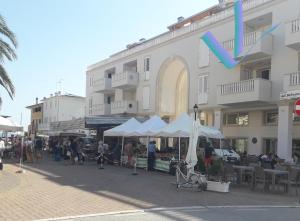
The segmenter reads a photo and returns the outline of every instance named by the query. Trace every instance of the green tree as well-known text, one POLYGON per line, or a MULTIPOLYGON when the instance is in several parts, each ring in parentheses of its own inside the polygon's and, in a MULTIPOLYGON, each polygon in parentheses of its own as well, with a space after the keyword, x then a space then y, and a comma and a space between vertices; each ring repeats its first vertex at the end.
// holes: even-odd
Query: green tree
POLYGON ((0 85, 5 88, 11 98, 13 99, 15 92, 15 88, 8 74, 3 66, 5 58, 10 61, 16 60, 17 56, 15 50, 17 47, 17 41, 15 35, 9 28, 6 23, 5 19, 0 15, 0 85))

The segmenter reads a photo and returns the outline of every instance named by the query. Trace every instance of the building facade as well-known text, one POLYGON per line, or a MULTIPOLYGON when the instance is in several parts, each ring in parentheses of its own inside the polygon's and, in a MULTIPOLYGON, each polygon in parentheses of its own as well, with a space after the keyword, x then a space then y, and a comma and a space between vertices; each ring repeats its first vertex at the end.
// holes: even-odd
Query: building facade
POLYGON ((31 114, 31 119, 30 124, 28 128, 28 132, 30 135, 33 134, 37 134, 41 125, 42 125, 43 119, 43 103, 39 103, 38 98, 36 98, 36 103, 33 105, 32 105, 25 107, 30 110, 31 114))
POLYGON ((70 121, 79 118, 83 118, 85 114, 85 98, 80 96, 69 94, 62 94, 58 92, 53 95, 52 93, 49 98, 45 98, 42 100, 43 104, 43 116, 42 125, 40 125, 40 130, 44 133, 46 133, 50 131, 50 124, 54 122, 70 121))
POLYGON ((104 60, 89 66, 86 73, 86 115, 90 116, 129 113, 140 115, 150 115, 157 114, 164 118, 171 120, 176 118, 182 112, 192 113, 194 104, 199 106, 199 116, 203 124, 219 128, 227 138, 227 142, 241 152, 246 151, 250 154, 276 153, 282 158, 290 160, 293 152, 300 152, 300 118, 293 115, 295 98, 300 97, 300 17, 300 0, 244 0, 243 4, 245 33, 243 41, 244 45, 244 51, 241 55, 242 61, 238 66, 232 69, 227 69, 211 52, 200 38, 205 33, 210 30, 227 51, 232 52, 234 44, 234 18, 232 3, 215 6, 188 18, 178 18, 178 22, 169 26, 167 32, 148 40, 142 39, 138 42, 128 45, 126 49, 115 54, 104 60), (264 31, 279 23, 278 28, 270 34, 264 35, 264 31))

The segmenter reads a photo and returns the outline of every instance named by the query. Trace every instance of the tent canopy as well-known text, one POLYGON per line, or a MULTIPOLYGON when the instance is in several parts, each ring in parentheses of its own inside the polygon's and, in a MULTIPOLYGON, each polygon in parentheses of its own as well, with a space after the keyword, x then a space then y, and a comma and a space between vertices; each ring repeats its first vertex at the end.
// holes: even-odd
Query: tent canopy
POLYGON ((166 126, 167 124, 166 122, 162 120, 159 116, 155 115, 156 116, 153 116, 148 120, 143 123, 133 131, 127 133, 127 136, 152 136, 155 132, 155 131, 160 129, 166 126))
POLYGON ((118 126, 108 130, 104 131, 104 136, 125 136, 128 132, 132 131, 137 128, 142 124, 134 118, 132 118, 130 119, 124 123, 118 126))
POLYGON ((8 131, 12 132, 23 131, 23 127, 20 125, 16 123, 12 120, 7 118, 1 117, 0 118, 0 130, 3 131, 8 131))
MULTIPOLYGON (((187 114, 183 113, 174 121, 163 128, 159 130, 158 130, 153 134, 154 136, 163 137, 190 137, 193 131, 193 124, 194 120, 187 114)), ((214 128, 207 127, 200 124, 198 132, 198 136, 204 136, 209 138, 213 138, 220 139, 224 138, 223 134, 218 130, 214 128)))

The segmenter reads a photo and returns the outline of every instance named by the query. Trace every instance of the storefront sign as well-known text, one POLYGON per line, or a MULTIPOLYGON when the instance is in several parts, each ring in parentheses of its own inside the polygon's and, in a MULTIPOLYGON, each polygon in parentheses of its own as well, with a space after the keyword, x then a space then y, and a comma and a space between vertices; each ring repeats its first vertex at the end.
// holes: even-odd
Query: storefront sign
POLYGON ((291 91, 283 92, 280 94, 280 100, 291 99, 295 99, 300 98, 300 90, 295 90, 291 91))

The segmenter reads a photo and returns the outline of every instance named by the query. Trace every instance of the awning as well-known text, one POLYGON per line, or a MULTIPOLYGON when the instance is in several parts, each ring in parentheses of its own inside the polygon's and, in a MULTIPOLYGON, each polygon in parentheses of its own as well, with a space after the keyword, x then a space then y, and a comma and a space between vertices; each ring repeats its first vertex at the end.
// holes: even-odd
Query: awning
POLYGON ((147 117, 130 115, 101 115, 103 116, 98 116, 86 117, 85 120, 85 127, 88 128, 98 129, 99 128, 106 129, 114 127, 120 125, 124 123, 133 117, 134 117, 137 121, 142 122, 146 121, 148 119, 147 117))

